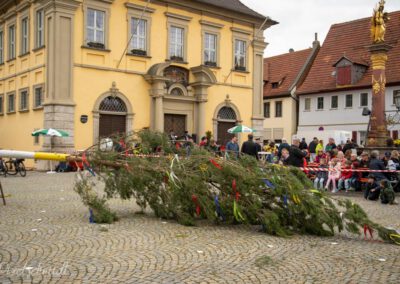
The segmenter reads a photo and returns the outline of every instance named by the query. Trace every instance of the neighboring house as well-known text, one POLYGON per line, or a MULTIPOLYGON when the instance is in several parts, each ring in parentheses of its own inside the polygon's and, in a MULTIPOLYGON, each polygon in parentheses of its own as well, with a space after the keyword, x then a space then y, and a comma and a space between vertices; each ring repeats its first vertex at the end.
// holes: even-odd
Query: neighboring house
POLYGON ((320 44, 316 37, 313 43, 313 48, 297 51, 290 50, 288 53, 264 59, 264 136, 264 140, 272 140, 277 142, 281 142, 282 138, 291 139, 292 135, 297 132, 298 100, 296 90, 303 82, 320 48, 320 44))
POLYGON ((86 148, 104 137, 116 132, 127 132, 148 127, 156 131, 173 131, 180 136, 186 130, 200 137, 209 129, 222 144, 230 137, 226 130, 239 122, 262 131, 263 116, 262 111, 263 57, 265 46, 263 31, 276 22, 252 10, 237 0, 212 1, 208 0, 184 1, 173 0, 163 1, 151 1, 147 9, 145 0, 2 0, 0 7, 0 147, 24 150, 50 150, 50 139, 35 139, 29 135, 34 129, 51 127, 68 131, 70 138, 54 139, 53 150, 64 151, 86 148))
MULTIPOLYGON (((352 137, 359 143, 364 144, 369 120, 369 116, 362 116, 363 107, 371 108, 371 95, 372 67, 368 48, 371 44, 370 31, 370 17, 358 20, 332 25, 330 30, 305 81, 298 91, 300 98, 299 121, 298 131, 306 131, 343 130, 352 132, 352 137)), ((386 112, 395 114, 394 95, 400 92, 400 11, 389 13, 390 19, 387 25, 385 40, 392 48, 388 53, 388 60, 386 64, 386 112)), ((398 138, 399 125, 389 125, 392 137, 398 138)))

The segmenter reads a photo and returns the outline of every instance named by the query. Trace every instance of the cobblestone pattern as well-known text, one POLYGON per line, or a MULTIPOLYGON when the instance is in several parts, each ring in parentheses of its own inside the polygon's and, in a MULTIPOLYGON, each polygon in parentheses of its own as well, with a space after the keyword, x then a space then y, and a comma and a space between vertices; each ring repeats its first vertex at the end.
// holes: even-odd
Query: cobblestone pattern
MULTIPOLYGON (((27 178, 15 177, 0 178, 7 196, 7 206, 0 205, 0 283, 280 283, 400 283, 400 247, 383 243, 364 241, 362 236, 351 238, 343 234, 330 238, 299 236, 286 239, 271 236, 257 232, 256 228, 244 226, 215 226, 205 223, 197 227, 185 227, 173 222, 165 222, 154 217, 135 214, 136 206, 133 201, 112 201, 111 206, 122 219, 111 225, 107 225, 108 232, 101 232, 100 225, 88 223, 88 211, 82 204, 78 195, 73 192, 74 173, 49 175, 29 172, 27 178), (45 269, 40 272, 39 267, 45 269), (53 268, 53 273, 48 272, 53 268)), ((367 202, 361 198, 361 194, 353 193, 350 198, 367 210, 373 220, 389 226, 400 228, 400 205, 385 206, 375 202, 367 202)))

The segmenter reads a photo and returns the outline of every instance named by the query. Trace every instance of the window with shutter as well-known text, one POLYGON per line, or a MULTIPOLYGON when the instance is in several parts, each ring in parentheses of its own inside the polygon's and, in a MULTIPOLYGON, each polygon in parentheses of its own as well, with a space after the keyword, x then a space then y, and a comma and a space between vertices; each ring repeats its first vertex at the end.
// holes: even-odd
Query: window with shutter
POLYGON ((337 67, 337 85, 350 85, 351 83, 351 66, 349 65, 350 66, 337 67))

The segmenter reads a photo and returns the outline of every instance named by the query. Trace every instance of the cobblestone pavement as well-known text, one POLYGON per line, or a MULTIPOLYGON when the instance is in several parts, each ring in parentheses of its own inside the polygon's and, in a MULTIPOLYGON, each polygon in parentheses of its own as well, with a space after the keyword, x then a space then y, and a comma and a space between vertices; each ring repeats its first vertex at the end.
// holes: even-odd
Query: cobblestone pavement
MULTIPOLYGON (((259 233, 256 228, 244 226, 227 226, 217 227, 206 223, 196 227, 185 227, 173 222, 165 222, 154 217, 135 214, 136 208, 133 201, 114 200, 111 205, 121 218, 117 223, 107 226, 108 231, 102 232, 99 225, 88 223, 88 211, 82 204, 79 197, 73 190, 74 174, 70 173, 49 175, 42 173, 28 172, 27 178, 15 177, 0 178, 7 197, 7 206, 0 205, 0 283, 281 283, 400 283, 400 247, 383 243, 364 241, 362 237, 350 237, 343 235, 330 238, 299 236, 286 239, 259 233)), ((400 205, 385 206, 375 202, 368 202, 362 199, 359 193, 352 193, 351 199, 361 204, 368 212, 372 219, 385 225, 400 228, 400 205)))

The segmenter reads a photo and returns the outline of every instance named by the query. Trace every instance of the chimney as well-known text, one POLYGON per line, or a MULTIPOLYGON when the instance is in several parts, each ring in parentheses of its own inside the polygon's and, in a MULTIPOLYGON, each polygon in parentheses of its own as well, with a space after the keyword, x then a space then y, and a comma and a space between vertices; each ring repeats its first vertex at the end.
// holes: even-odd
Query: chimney
POLYGON ((293 47, 292 49, 291 47, 289 50, 289 53, 293 53, 294 51, 293 47))
POLYGON ((320 42, 318 40, 318 33, 315 33, 315 40, 313 42, 313 47, 314 49, 318 47, 320 47, 320 42))

